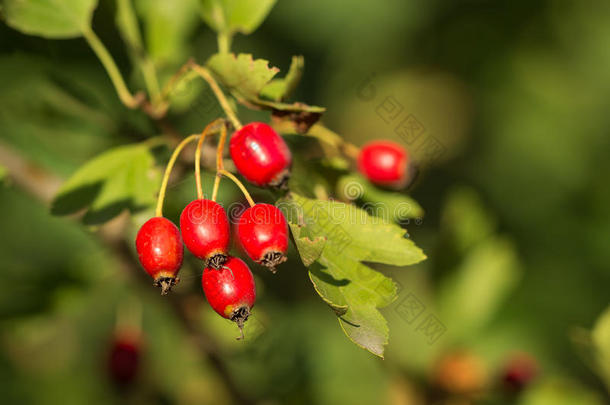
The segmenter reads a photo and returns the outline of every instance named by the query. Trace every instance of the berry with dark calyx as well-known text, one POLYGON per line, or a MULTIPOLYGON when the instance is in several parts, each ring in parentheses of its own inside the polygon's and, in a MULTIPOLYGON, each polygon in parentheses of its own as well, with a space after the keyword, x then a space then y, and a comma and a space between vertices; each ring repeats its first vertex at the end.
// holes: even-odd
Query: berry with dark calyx
POLYGON ((238 220, 237 229, 237 237, 241 245, 249 257, 258 263, 268 267, 273 272, 275 272, 275 267, 286 260, 286 254, 288 247, 288 224, 282 212, 276 207, 269 204, 259 203, 245 210, 238 220))
POLYGON ((224 318, 229 319, 237 323, 241 333, 241 337, 237 339, 243 338, 243 329, 244 323, 248 318, 256 299, 255 283, 252 273, 246 264, 240 258, 230 257, 219 270, 208 267, 204 269, 202 277, 202 287, 205 295, 208 302, 215 311, 224 318))
POLYGON ((398 144, 390 141, 380 140, 382 141, 373 141, 362 147, 358 157, 358 166, 359 170, 368 180, 377 185, 395 189, 400 189, 407 186, 412 176, 409 156, 406 150, 398 144))
POLYGON ((206 267, 211 267, 217 269, 221 267, 226 260, 230 239, 230 227, 226 212, 221 205, 211 200, 205 199, 197 199, 188 204, 182 212, 180 218, 180 229, 184 243, 190 252, 197 257, 204 260, 206 267))
POLYGON ((115 337, 111 344, 108 360, 108 371, 110 379, 120 388, 126 388, 131 385, 136 378, 139 370, 141 353, 141 343, 137 334, 129 333, 121 333, 115 337))
POLYGON ((292 161, 292 156, 290 150, 284 140, 267 124, 260 122, 253 122, 244 126, 233 134, 230 140, 230 154, 235 165, 241 175, 250 182, 259 186, 284 187, 290 176, 290 169, 292 161))
POLYGON ((538 374, 538 368, 536 360, 529 355, 524 353, 520 353, 512 356, 504 367, 502 378, 504 386, 509 392, 517 393, 523 390, 538 374))
POLYGON ((154 217, 144 223, 138 232, 136 239, 136 249, 138 253, 139 260, 145 270, 154 280, 154 285, 160 287, 162 295, 166 295, 179 280, 177 276, 183 260, 183 246, 179 230, 171 221, 163 217, 154 217))

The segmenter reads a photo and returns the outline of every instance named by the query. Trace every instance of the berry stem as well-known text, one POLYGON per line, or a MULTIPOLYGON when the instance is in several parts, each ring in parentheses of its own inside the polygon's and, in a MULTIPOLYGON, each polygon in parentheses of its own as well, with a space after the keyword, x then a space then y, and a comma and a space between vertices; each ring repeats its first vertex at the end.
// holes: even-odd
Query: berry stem
MULTIPOLYGON (((224 145, 226 141, 226 137, 227 133, 226 126, 221 129, 221 134, 218 143, 216 153, 216 164, 217 174, 222 170, 224 170, 223 157, 224 145)), ((212 201, 216 201, 218 191, 221 178, 222 177, 217 175, 214 182, 212 197, 212 201)))
POLYGON ((195 135, 191 135, 181 141, 179 145, 175 149, 166 167, 164 175, 159 193, 156 210, 156 216, 161 217, 163 216, 162 212, 163 204, 170 175, 176 160, 179 154, 186 145, 196 139, 202 135, 196 134, 195 135))
POLYGON ((127 87, 119 69, 118 68, 112 56, 99 38, 90 27, 84 27, 82 32, 85 39, 104 67, 108 74, 122 103, 130 108, 135 108, 144 100, 133 96, 127 87))
POLYGON ((217 172, 217 177, 219 177, 223 175, 231 179, 240 189, 246 198, 250 206, 252 207, 256 204, 252 198, 247 190, 241 181, 231 173, 223 169, 222 169, 217 172))
POLYGON ((214 78, 208 69, 195 63, 191 61, 190 65, 192 69, 204 79, 208 83, 228 118, 236 129, 240 129, 242 125, 229 103, 227 99, 214 78))
POLYGON ((201 171, 200 165, 202 145, 207 135, 211 135, 218 130, 212 130, 213 127, 219 123, 223 123, 223 129, 224 127, 224 119, 220 118, 213 121, 205 127, 201 134, 197 145, 195 157, 195 166, 196 182, 198 199, 203 199, 204 195, 203 191, 200 171, 201 171))

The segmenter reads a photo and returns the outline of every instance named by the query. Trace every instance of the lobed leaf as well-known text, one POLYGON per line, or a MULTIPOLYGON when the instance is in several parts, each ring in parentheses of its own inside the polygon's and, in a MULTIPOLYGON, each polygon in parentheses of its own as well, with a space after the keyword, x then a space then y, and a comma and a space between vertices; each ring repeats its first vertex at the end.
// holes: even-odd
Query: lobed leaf
POLYGON ((316 262, 309 265, 309 276, 317 292, 328 305, 335 311, 344 332, 356 344, 381 357, 388 340, 389 331, 385 320, 378 309, 388 305, 396 298, 396 286, 391 279, 365 265, 361 261, 376 262, 397 265, 413 264, 425 259, 423 252, 410 240, 405 237, 405 230, 394 224, 383 223, 357 207, 339 202, 308 199, 295 193, 291 193, 278 204, 288 218, 295 242, 304 263, 310 263, 313 257, 317 256, 316 262), (323 246, 313 243, 318 238, 323 238, 325 242, 323 246))

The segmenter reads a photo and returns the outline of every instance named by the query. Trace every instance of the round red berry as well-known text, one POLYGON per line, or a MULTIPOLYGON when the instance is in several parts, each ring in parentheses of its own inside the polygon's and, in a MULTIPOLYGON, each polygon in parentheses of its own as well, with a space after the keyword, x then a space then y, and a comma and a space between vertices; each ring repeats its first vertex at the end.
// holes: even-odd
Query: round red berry
POLYGON ((183 247, 182 242, 178 228, 170 221, 163 217, 154 217, 144 223, 138 232, 136 239, 136 249, 138 253, 139 260, 145 270, 154 280, 155 285, 161 287, 161 294, 164 295, 170 291, 172 286, 178 282, 177 274, 182 264, 183 258, 183 247))
POLYGON ((275 272, 275 267, 286 260, 286 254, 288 247, 288 224, 282 212, 275 206, 268 204, 260 203, 246 209, 239 219, 237 226, 237 236, 241 245, 249 257, 254 261, 270 268, 271 271, 275 272))
POLYGON ((536 360, 529 355, 524 353, 520 353, 512 356, 504 367, 503 375, 502 376, 504 385, 507 390, 511 392, 518 392, 524 389, 538 374, 538 366, 536 360))
POLYGON ((407 151, 398 144, 390 141, 373 141, 362 147, 358 159, 358 167, 360 172, 371 182, 378 185, 397 189, 405 187, 408 183, 410 179, 409 158, 407 151))
POLYGON ((292 156, 290 150, 283 139, 269 125, 259 122, 253 122, 244 126, 233 134, 230 140, 230 153, 233 161, 240 174, 249 181, 259 186, 281 187, 285 185, 290 175, 290 168, 292 161, 292 156))
POLYGON ((108 369, 109 375, 113 382, 121 388, 127 387, 136 379, 140 364, 140 343, 138 339, 133 336, 126 335, 124 336, 117 336, 112 343, 108 360, 108 369))
POLYGON ((182 212, 180 218, 180 228, 185 245, 192 254, 205 261, 206 267, 219 268, 225 262, 228 251, 230 239, 230 227, 226 212, 221 205, 211 200, 205 199, 199 199, 193 201, 186 206, 182 212))
POLYGON ((233 257, 229 257, 222 267, 217 270, 210 267, 205 268, 202 277, 202 287, 205 295, 208 302, 215 311, 224 318, 229 319, 237 323, 241 331, 244 323, 248 318, 256 299, 255 283, 252 273, 248 267, 241 259, 233 257))

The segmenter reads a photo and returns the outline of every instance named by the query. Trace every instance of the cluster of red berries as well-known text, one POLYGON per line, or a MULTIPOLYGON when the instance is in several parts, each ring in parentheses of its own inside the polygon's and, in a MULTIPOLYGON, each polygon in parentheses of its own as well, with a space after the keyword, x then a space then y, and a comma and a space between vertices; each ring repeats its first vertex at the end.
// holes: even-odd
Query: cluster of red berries
MULTIPOLYGON (((204 261, 205 266, 202 276, 202 287, 207 300, 214 310, 223 317, 235 321, 241 328, 248 317, 256 299, 255 283, 252 273, 244 261, 229 255, 230 235, 230 225, 225 209, 215 201, 202 198, 189 202, 180 215, 180 230, 169 220, 161 216, 151 218, 140 229, 136 238, 136 248, 143 267, 165 295, 178 280, 177 276, 183 260, 183 243, 193 255, 204 261)), ((269 125, 262 123, 251 123, 235 131, 230 140, 230 155, 240 174, 249 181, 257 185, 278 187, 286 183, 289 177, 292 158, 290 150, 284 141, 269 125)), ((275 266, 285 261, 288 247, 288 227, 285 217, 276 206, 260 203, 251 205, 237 220, 236 235, 240 244, 251 259, 275 271, 275 266)))
MULTIPOLYGON (((183 243, 193 255, 204 261, 205 267, 202 276, 203 291, 211 307, 223 317, 237 322, 240 328, 248 317, 256 299, 255 283, 251 271, 243 261, 228 254, 230 242, 230 225, 225 209, 217 202, 202 197, 191 202, 184 209, 180 217, 180 229, 161 215, 151 218, 140 228, 136 240, 136 246, 141 264, 165 295, 178 281, 177 275, 183 260, 183 243)), ((237 130, 230 139, 230 155, 239 173, 252 184, 264 187, 283 187, 289 178, 292 159, 290 150, 283 139, 266 123, 253 122, 237 130)), ((251 205, 238 219, 236 231, 238 241, 248 256, 257 263, 268 267, 275 273, 275 266, 286 260, 286 253, 288 246, 288 225, 281 211, 273 205, 260 203, 255 205, 249 198, 251 205)), ((359 170, 372 182, 382 186, 395 188, 404 187, 409 180, 409 159, 406 151, 397 144, 387 141, 370 142, 362 148, 358 160, 359 170)))

